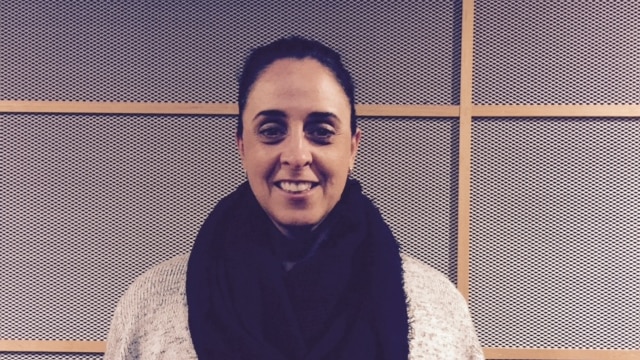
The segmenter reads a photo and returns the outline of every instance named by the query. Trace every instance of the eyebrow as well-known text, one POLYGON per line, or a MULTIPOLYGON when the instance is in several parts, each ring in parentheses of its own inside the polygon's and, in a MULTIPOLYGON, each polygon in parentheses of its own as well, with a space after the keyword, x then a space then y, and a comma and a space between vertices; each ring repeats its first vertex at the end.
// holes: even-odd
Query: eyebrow
MULTIPOLYGON (((319 121, 324 121, 331 120, 336 121, 338 120, 338 116, 331 112, 312 112, 306 117, 309 119, 319 121)), ((257 113, 253 120, 255 120, 260 117, 269 117, 286 118, 287 116, 284 111, 272 109, 267 109, 269 110, 264 110, 257 113)))
POLYGON ((256 114, 257 115, 253 118, 253 122, 254 121, 260 117, 273 117, 286 118, 287 116, 285 112, 280 110, 263 110, 256 114))
POLYGON ((315 120, 337 120, 338 116, 333 113, 329 112, 313 112, 309 114, 307 118, 315 120))

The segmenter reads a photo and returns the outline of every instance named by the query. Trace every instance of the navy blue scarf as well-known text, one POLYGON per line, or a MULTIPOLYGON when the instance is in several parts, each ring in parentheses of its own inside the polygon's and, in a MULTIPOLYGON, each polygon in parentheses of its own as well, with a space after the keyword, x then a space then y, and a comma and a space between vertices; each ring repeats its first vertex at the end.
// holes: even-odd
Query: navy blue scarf
POLYGON ((310 256, 300 261, 289 271, 285 270, 273 234, 275 228, 256 200, 247 183, 242 184, 232 193, 220 201, 202 225, 189 258, 187 276, 187 296, 190 334, 199 359, 286 360, 365 359, 395 360, 407 359, 409 328, 406 298, 403 288, 402 268, 398 245, 376 207, 361 192, 360 185, 354 180, 349 180, 341 199, 319 229, 326 237, 310 256))

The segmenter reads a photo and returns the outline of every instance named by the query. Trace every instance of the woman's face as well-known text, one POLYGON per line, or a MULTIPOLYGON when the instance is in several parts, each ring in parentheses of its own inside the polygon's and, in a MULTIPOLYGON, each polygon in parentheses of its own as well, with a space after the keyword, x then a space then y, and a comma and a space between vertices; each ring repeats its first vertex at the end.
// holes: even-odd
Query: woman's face
POLYGON ((353 165, 360 140, 360 129, 352 136, 350 128, 350 107, 348 98, 330 70, 315 60, 307 59, 280 59, 268 66, 258 78, 249 93, 242 120, 243 130, 241 137, 237 137, 237 146, 252 190, 261 206, 282 233, 291 237, 296 230, 312 228, 321 222, 338 202, 344 189, 349 171, 353 165))

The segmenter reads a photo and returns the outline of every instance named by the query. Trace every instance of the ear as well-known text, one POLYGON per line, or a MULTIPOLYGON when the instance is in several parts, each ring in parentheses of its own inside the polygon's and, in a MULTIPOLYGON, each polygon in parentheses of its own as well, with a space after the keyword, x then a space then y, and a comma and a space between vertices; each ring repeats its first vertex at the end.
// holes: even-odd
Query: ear
POLYGON ((360 144, 362 133, 361 129, 358 127, 353 135, 352 134, 351 140, 351 144, 350 163, 350 167, 353 168, 358 149, 360 144))
POLYGON ((240 156, 241 161, 244 167, 245 154, 244 149, 244 145, 243 141, 242 136, 241 134, 237 134, 236 137, 236 142, 237 150, 240 156))

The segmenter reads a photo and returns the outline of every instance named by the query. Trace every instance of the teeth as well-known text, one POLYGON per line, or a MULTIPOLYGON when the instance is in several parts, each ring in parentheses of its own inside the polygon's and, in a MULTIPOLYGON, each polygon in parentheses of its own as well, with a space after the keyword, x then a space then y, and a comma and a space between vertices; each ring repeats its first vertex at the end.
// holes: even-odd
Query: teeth
POLYGON ((301 192, 310 190, 312 186, 312 182, 294 182, 282 181, 279 183, 279 187, 283 190, 287 191, 288 192, 301 192))

